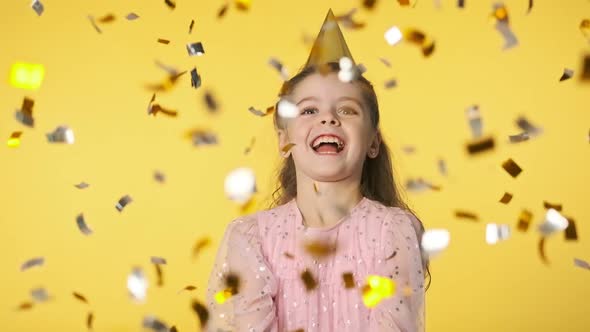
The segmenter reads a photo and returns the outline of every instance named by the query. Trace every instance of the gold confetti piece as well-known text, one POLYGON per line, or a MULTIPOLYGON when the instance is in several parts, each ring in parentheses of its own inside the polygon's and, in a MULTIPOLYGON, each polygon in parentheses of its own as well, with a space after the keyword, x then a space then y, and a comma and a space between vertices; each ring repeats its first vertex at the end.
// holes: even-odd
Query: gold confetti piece
POLYGON ((533 217, 531 212, 525 209, 521 211, 518 221, 517 228, 519 231, 526 232, 528 229, 530 225, 532 218, 533 217))
POLYGON ((155 332, 169 332, 169 328, 166 323, 153 316, 145 316, 143 320, 142 325, 144 328, 149 329, 155 332))
POLYGON ((176 4, 175 1, 171 0, 166 0, 164 1, 167 6, 172 10, 174 10, 176 8, 176 4))
POLYGON ((562 75, 559 80, 560 82, 563 81, 570 79, 574 75, 574 71, 571 69, 565 68, 562 75))
POLYGON ((394 295, 396 286, 393 280, 384 277, 373 275, 367 276, 367 283, 362 289, 362 293, 363 301, 366 307, 372 308, 379 304, 381 301, 394 295))
POLYGON ((464 0, 458 0, 457 3, 458 8, 464 8, 465 6, 464 0))
POLYGON ((32 309, 33 305, 33 303, 31 302, 22 302, 17 308, 17 310, 28 310, 32 309))
POLYGON ((281 149, 283 153, 286 153, 290 151, 296 144, 294 143, 289 143, 286 145, 281 149))
POLYGON ((417 193, 422 192, 428 189, 436 191, 440 191, 441 188, 421 178, 416 178, 418 179, 408 179, 406 182, 405 186, 407 190, 413 192, 417 193))
POLYGON ((294 259, 295 257, 294 255, 288 252, 284 252, 284 256, 288 258, 289 259, 294 259))
MULTIPOLYGON (((424 56, 426 57, 430 56, 433 52, 435 48, 435 42, 428 37, 423 32, 416 29, 411 28, 405 30, 402 35, 405 40, 415 44, 420 47, 424 56)), ((394 37, 396 32, 394 31, 394 37)))
POLYGON ((7 142, 7 146, 13 148, 19 147, 21 142, 20 138, 22 134, 22 132, 18 131, 12 133, 7 142))
POLYGON ((323 258, 332 255, 336 252, 337 248, 335 244, 331 244, 327 242, 323 241, 311 241, 306 243, 304 247, 307 253, 316 258, 323 258))
POLYGON ((76 222, 79 229, 83 234, 87 236, 92 234, 93 232, 87 225, 83 215, 81 212, 76 218, 76 222))
POLYGON ((50 297, 49 296, 45 288, 36 288, 31 290, 31 297, 33 298, 34 302, 40 303, 48 301, 50 297))
POLYGON ((348 289, 355 288, 355 284, 354 280, 353 273, 347 272, 348 273, 343 273, 342 277, 345 285, 345 288, 348 289))
POLYGON ((391 80, 387 80, 384 84, 384 86, 386 89, 390 89, 393 88, 397 86, 397 80, 395 79, 389 79, 391 80))
POLYGON ((202 80, 200 75, 198 74, 197 69, 195 66, 191 71, 190 73, 191 75, 191 86, 196 89, 200 87, 202 83, 202 80))
POLYGON ((547 264, 548 266, 549 262, 546 255, 545 249, 546 239, 545 237, 541 237, 538 244, 538 251, 542 261, 546 264, 547 264))
POLYGON ((478 154, 487 151, 493 150, 495 145, 495 142, 493 137, 489 136, 490 137, 484 137, 475 141, 472 141, 468 143, 466 147, 469 154, 472 155, 478 154))
POLYGON ((211 242, 210 238, 206 237, 205 237, 198 239, 193 248, 193 258, 195 258, 200 254, 203 249, 209 246, 211 242))
POLYGON ((90 186, 89 185, 89 184, 85 182, 80 182, 79 184, 73 185, 77 188, 80 189, 84 189, 90 186))
POLYGON ((365 23, 355 21, 353 16, 354 16, 357 11, 357 8, 353 8, 348 12, 342 15, 336 16, 336 20, 342 24, 344 26, 351 29, 359 29, 364 27, 365 23))
POLYGON ((581 73, 580 78, 582 81, 590 81, 590 54, 584 56, 582 65, 582 69, 581 73))
POLYGON ((240 206, 240 215, 242 216, 250 214, 255 212, 256 208, 258 203, 254 196, 247 202, 245 203, 240 206))
POLYGON ((294 331, 292 332, 305 332, 304 329, 298 329, 294 331))
POLYGON ((17 62, 12 64, 10 72, 10 78, 9 82, 13 87, 30 90, 36 90, 40 87, 44 77, 45 71, 44 66, 40 64, 34 64, 21 62, 17 62))
POLYGON ((87 315, 86 324, 88 330, 92 330, 93 328, 94 316, 93 312, 89 312, 87 315))
POLYGON ((314 192, 317 194, 321 193, 319 192, 318 183, 314 181, 313 185, 314 187, 314 192))
POLYGON ((590 41, 590 19, 583 19, 580 23, 579 28, 583 35, 590 41))
POLYGON ((35 11, 38 16, 41 16, 44 11, 44 5, 38 0, 34 0, 31 5, 32 9, 35 11))
POLYGON ((448 247, 450 240, 450 234, 448 230, 444 229, 430 229, 425 231, 423 235, 422 234, 421 245, 422 255, 429 259, 435 257, 448 247))
POLYGON ((568 222, 568 226, 565 230, 565 240, 568 241, 577 241, 578 239, 577 231, 576 227, 575 222, 572 218, 567 218, 568 222))
POLYGON ((27 260, 25 263, 22 264, 20 268, 21 272, 37 266, 41 266, 44 264, 45 260, 43 257, 38 257, 27 260))
POLYGON ((126 19, 130 21, 131 21, 135 20, 139 18, 139 17, 140 16, 135 13, 132 12, 127 15, 126 14, 126 19))
POLYGON ((370 10, 374 9, 377 2, 377 0, 363 0, 362 3, 363 7, 369 10, 370 10))
POLYGON ((276 70, 280 74, 283 81, 287 81, 289 79, 289 75, 287 70, 283 65, 280 60, 277 59, 273 57, 271 57, 268 62, 268 64, 276 70))
POLYGON ((163 271, 160 265, 158 264, 153 265, 155 266, 157 278, 157 285, 158 287, 162 287, 164 283, 163 278, 163 271))
POLYGON ((546 201, 543 201, 543 205, 545 209, 550 209, 550 208, 554 209, 558 211, 562 211, 562 204, 556 204, 550 203, 546 201))
POLYGON ((123 212, 122 211, 125 207, 127 205, 133 201, 131 197, 128 195, 126 195, 119 199, 119 200, 117 204, 116 203, 116 208, 119 212, 123 212))
POLYGON ((60 143, 73 144, 75 140, 74 134, 72 130, 72 129, 67 126, 63 125, 65 126, 59 126, 52 132, 46 134, 47 139, 49 143, 60 143))
POLYGON ((397 0, 401 7, 402 6, 409 6, 410 4, 410 0, 397 0))
POLYGON ((98 19, 98 22, 103 23, 110 23, 114 21, 115 19, 115 15, 113 14, 108 14, 104 16, 103 17, 98 19))
POLYGON ((177 328, 175 327, 177 326, 173 326, 171 327, 169 332, 178 332, 177 328))
POLYGON ((192 304, 191 306, 193 310, 197 315, 199 319, 201 329, 204 329, 207 325, 207 323, 209 319, 209 313, 206 307, 196 300, 193 300, 192 304))
POLYGON ((151 106, 148 114, 151 115, 155 116, 159 113, 162 113, 170 117, 175 117, 178 115, 178 111, 169 109, 167 109, 156 103, 155 103, 151 105, 151 106))
POLYGON ((196 20, 192 19, 190 24, 189 25, 189 34, 191 34, 195 23, 195 21, 196 20))
POLYGON ((394 258, 397 254, 397 251, 394 250, 391 255, 390 255, 384 260, 389 260, 394 258))
POLYGON ((192 285, 188 285, 178 291, 177 294, 179 294, 184 291, 192 291, 197 289, 197 287, 192 285))
POLYGON ((167 264, 167 262, 165 258, 155 256, 151 256, 150 259, 151 263, 155 264, 159 264, 163 265, 167 264))
POLYGON ((581 260, 583 259, 574 258, 574 265, 579 267, 582 268, 590 270, 590 265, 587 261, 581 260))
POLYGON ((205 129, 196 128, 191 130, 187 132, 186 136, 191 139, 194 146, 211 145, 216 145, 218 142, 217 136, 216 134, 205 129))
POLYGON ((502 163, 502 168, 507 172, 514 178, 516 178, 522 171, 522 170, 519 165, 510 158, 508 159, 502 163))
POLYGON ((527 13, 528 15, 531 11, 533 7, 533 0, 529 0, 527 11, 527 13))
POLYGON ((166 178, 165 174, 159 171, 154 171, 153 177, 155 181, 159 182, 160 183, 164 183, 166 182, 166 178))
POLYGON ((244 152, 245 155, 249 154, 251 151, 255 143, 256 139, 256 137, 252 137, 252 138, 248 147, 247 146, 244 152))
POLYGON ((491 223, 486 225, 486 242, 491 245, 498 243, 500 241, 508 239, 510 236, 510 229, 509 225, 491 223))
POLYGON ((102 33, 102 31, 98 26, 95 21, 94 17, 92 15, 88 15, 87 17, 96 31, 99 33, 102 33))
POLYGON ((146 85, 146 88, 152 91, 158 92, 171 90, 176 84, 181 76, 187 73, 188 71, 178 72, 172 68, 168 67, 161 67, 168 71, 169 75, 162 83, 156 84, 150 84, 146 85))
POLYGON ((508 13, 507 9, 504 4, 500 2, 501 3, 494 3, 492 16, 496 21, 495 27, 504 38, 504 42, 503 51, 518 45, 518 41, 516 37, 510 28, 509 23, 508 13))
POLYGON ((141 268, 135 266, 132 271, 129 275, 127 281, 127 286, 130 297, 134 300, 138 302, 142 302, 146 299, 147 291, 148 284, 146 279, 141 268))
POLYGON ((308 292, 315 289, 317 287, 317 283, 310 271, 306 270, 301 274, 301 279, 303 282, 308 292))
POLYGON ((219 19, 225 16, 229 7, 229 2, 226 2, 218 11, 217 18, 219 19))
POLYGON ((512 143, 518 143, 523 142, 529 140, 529 134, 525 132, 522 132, 522 133, 514 135, 509 135, 509 142, 512 143))
POLYGON ((189 56, 202 56, 205 52, 203 46, 201 42, 197 42, 195 43, 191 43, 186 45, 187 50, 189 54, 189 56))
POLYGON ((467 211, 461 210, 456 210, 455 212, 455 216, 458 218, 470 219, 476 221, 478 221, 479 220, 477 215, 473 213, 467 211))
POLYGON ((16 111, 15 116, 18 121, 24 125, 31 127, 31 128, 34 127, 34 123, 33 112, 34 100, 27 97, 25 97, 22 104, 21 109, 16 111))
POLYGON ((253 170, 249 168, 237 168, 229 173, 225 178, 224 187, 226 195, 229 199, 241 205, 242 205, 248 202, 256 191, 256 179, 253 170))
POLYGON ((244 11, 248 10, 251 6, 252 0, 235 0, 235 4, 237 8, 244 11))
POLYGON ((218 104, 212 93, 210 91, 206 91, 208 92, 205 92, 204 97, 205 103, 209 112, 212 113, 216 113, 214 112, 218 111, 218 104))
POLYGON ((380 57, 379 59, 385 66, 390 67, 391 67, 391 62, 388 60, 384 58, 380 57))
POLYGON ((511 193, 505 192, 502 197, 499 201, 500 203, 507 204, 512 200, 513 196, 511 193))
POLYGON ((162 44, 166 44, 166 45, 170 43, 170 40, 165 39, 161 38, 159 38, 158 37, 157 42, 162 44))
POLYGON ((270 114, 269 111, 270 108, 268 108, 266 112, 264 112, 260 110, 253 108, 255 107, 250 106, 248 110, 251 113, 257 116, 262 117, 266 116, 270 114))
POLYGON ((86 297, 81 294, 77 292, 74 292, 72 293, 74 297, 82 302, 89 304, 88 303, 88 299, 87 301, 86 297))

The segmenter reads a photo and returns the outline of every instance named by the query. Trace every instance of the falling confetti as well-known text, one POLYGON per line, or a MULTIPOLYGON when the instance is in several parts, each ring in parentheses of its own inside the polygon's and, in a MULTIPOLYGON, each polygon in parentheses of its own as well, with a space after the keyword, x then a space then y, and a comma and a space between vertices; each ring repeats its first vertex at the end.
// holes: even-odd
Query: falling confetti
POLYGON ((521 116, 516 119, 516 125, 528 135, 528 136, 533 137, 537 136, 541 134, 542 134, 543 130, 542 128, 534 125, 526 118, 523 116, 521 116))
POLYGON ((478 139, 482 137, 483 133, 483 128, 481 116, 478 105, 474 105, 469 107, 466 111, 466 115, 470 129, 471 129, 472 137, 474 139, 478 139))
POLYGON ((169 109, 167 109, 156 103, 154 103, 150 105, 150 106, 148 114, 151 115, 155 116, 160 113, 162 113, 170 117, 175 117, 178 115, 178 111, 169 109))
POLYGON ((299 112, 299 110, 297 106, 291 102, 285 99, 281 99, 278 103, 277 110, 278 108, 278 115, 283 118, 294 118, 298 116, 299 112))
POLYGON ((191 139, 194 146, 212 145, 216 145, 218 142, 217 136, 216 134, 205 129, 196 128, 191 130, 187 132, 186 136, 191 139))
POLYGON ((127 282, 127 286, 129 293, 130 297, 134 300, 138 302, 142 302, 145 300, 147 293, 147 289, 148 285, 142 270, 136 266, 132 271, 128 277, 127 282))
POLYGON ((428 189, 436 191, 439 191, 441 188, 421 178, 418 178, 414 179, 408 179, 405 184, 406 189, 409 191, 417 193, 425 191, 428 189))
POLYGON ((525 232, 527 231, 530 225, 532 218, 533 217, 531 212, 525 209, 523 210, 522 210, 518 219, 517 229, 520 231, 525 232))
POLYGON ((505 192, 502 197, 499 201, 500 203, 507 204, 512 200, 513 196, 511 193, 505 192))
POLYGON ((154 171, 153 177, 155 181, 159 182, 160 183, 165 183, 166 181, 166 177, 164 173, 160 171, 154 171))
POLYGON ((168 73, 168 75, 165 80, 161 83, 155 84, 150 84, 145 87, 149 90, 156 92, 161 92, 170 91, 179 81, 180 77, 187 73, 187 71, 180 72, 176 69, 165 65, 159 62, 156 62, 156 66, 157 65, 168 73))
POLYGON ((87 314, 86 325, 89 330, 91 330, 93 329, 94 316, 93 312, 90 312, 87 314))
POLYGON ((77 188, 80 189, 84 189, 89 187, 89 184, 85 182, 80 182, 79 184, 73 185, 77 188))
POLYGON ((355 287, 354 276, 353 278, 353 273, 347 272, 348 273, 343 273, 342 277, 344 282, 345 286, 346 289, 350 289, 355 287))
POLYGON ((32 9, 35 11, 38 16, 40 16, 43 14, 44 10, 44 5, 38 0, 33 0, 33 1, 31 5, 32 9))
POLYGON ((578 239, 577 231, 575 222, 572 218, 567 218, 568 222, 568 226, 565 230, 565 240, 568 241, 577 241, 578 239))
POLYGON ((249 145, 246 148, 244 152, 245 155, 249 154, 254 146, 256 139, 256 137, 252 137, 252 138, 249 145))
POLYGON ((525 132, 520 133, 515 135, 509 135, 509 142, 512 143, 518 143, 526 141, 528 141, 530 137, 529 138, 529 134, 525 132))
POLYGON ((13 148, 19 147, 21 142, 20 138, 22 134, 22 132, 18 131, 14 132, 12 132, 11 135, 7 141, 7 146, 13 148))
POLYGON ((574 265, 579 267, 582 268, 590 270, 590 265, 587 261, 581 260, 583 259, 574 258, 574 265))
POLYGON ((131 197, 129 195, 125 195, 120 199, 119 200, 115 207, 120 212, 122 212, 126 205, 127 205, 133 201, 131 197))
POLYGON ((83 234, 87 236, 92 234, 93 232, 87 225, 84 217, 82 213, 76 217, 76 222, 79 229, 83 234))
POLYGON ((559 80, 560 82, 563 81, 567 80, 573 77, 574 73, 575 72, 571 69, 565 68, 562 75, 559 80))
POLYGON ((237 274, 229 273, 224 276, 223 289, 215 294, 215 299, 217 303, 222 304, 226 302, 230 298, 234 295, 238 294, 240 286, 240 280, 237 274))
POLYGON ((357 8, 353 8, 348 12, 343 15, 336 16, 336 20, 341 23, 344 27, 352 29, 360 29, 364 27, 366 23, 358 22, 354 19, 354 15, 356 14, 357 10, 357 8))
POLYGON ((510 158, 508 159, 502 163, 502 166, 506 172, 507 172, 514 178, 515 178, 522 172, 522 168, 513 160, 510 158))
POLYGON ((425 231, 422 237, 421 244, 422 252, 427 258, 431 258, 436 256, 448 247, 450 240, 450 234, 448 230, 444 229, 431 229, 425 231))
POLYGON ((153 316, 147 316, 143 319, 142 326, 143 328, 149 329, 155 332, 169 332, 169 328, 167 324, 153 316))
POLYGON ((229 8, 229 3, 227 3, 223 5, 218 11, 217 17, 218 19, 224 17, 226 15, 227 11, 229 8))
POLYGON ((48 301, 50 297, 45 288, 36 288, 31 290, 31 297, 33 298, 34 302, 40 303, 48 301))
POLYGON ((102 31, 98 26, 93 16, 92 15, 88 15, 87 17, 94 28, 98 33, 102 33, 102 31))
POLYGON ((384 83, 384 87, 387 89, 389 89, 393 88, 397 86, 397 80, 395 79, 389 79, 384 83))
POLYGON ((132 12, 127 15, 126 14, 126 19, 130 21, 131 21, 135 20, 139 18, 139 17, 140 16, 135 13, 132 12))
POLYGON ((166 45, 170 43, 170 40, 165 39, 161 38, 159 38, 158 37, 157 42, 162 44, 166 44, 166 45))
POLYGON ((232 171, 226 176, 224 185, 226 196, 231 200, 239 204, 243 204, 247 203, 256 191, 256 179, 253 171, 249 168, 239 168, 232 171))
POLYGON ((197 315, 199 319, 201 329, 204 329, 207 325, 207 323, 209 319, 209 313, 206 307, 196 300, 193 300, 192 304, 191 306, 193 310, 197 315))
POLYGON ((212 93, 210 91, 206 91, 208 92, 205 92, 204 97, 205 103, 209 112, 212 113, 216 113, 214 112, 218 111, 218 104, 212 93))
POLYGON ((156 264, 160 264, 164 265, 168 263, 167 262, 165 258, 154 256, 153 255, 150 259, 151 263, 156 264))
POLYGON ((249 9, 251 6, 252 0, 235 0, 235 4, 237 8, 244 11, 249 9))
POLYGON ((314 188, 314 191, 316 194, 320 194, 319 187, 318 183, 315 180, 313 184, 314 188))
POLYGON ((285 81, 289 80, 289 75, 286 68, 283 65, 278 59, 271 57, 268 62, 270 66, 272 66, 281 76, 281 78, 285 81))
POLYGON ((493 11, 492 16, 496 21, 495 27, 502 35, 504 39, 503 51, 518 45, 518 41, 516 37, 510 28, 509 23, 509 19, 507 9, 503 3, 499 2, 493 4, 493 11))
POLYGON ((16 111, 15 116, 18 121, 24 125, 28 126, 29 127, 34 127, 34 123, 35 121, 33 117, 33 112, 34 100, 27 97, 25 97, 22 104, 21 109, 16 111))
POLYGON ((114 14, 108 14, 102 17, 103 18, 98 19, 98 22, 103 23, 109 23, 113 22, 116 18, 114 14))
POLYGON ((446 176, 448 175, 448 168, 444 159, 440 158, 439 158, 437 163, 438 165, 438 169, 441 175, 446 176))
POLYGON ((196 20, 192 19, 190 24, 189 25, 189 32, 187 33, 191 34, 195 23, 195 21, 196 20))
POLYGON ((529 0, 527 11, 527 13, 528 15, 531 11, 533 7, 533 0, 529 0))
POLYGON ((562 204, 558 204, 552 203, 545 201, 543 201, 543 205, 545 209, 549 209, 552 208, 558 211, 562 211, 562 204))
POLYGON ((72 295, 77 299, 80 301, 85 303, 88 304, 88 302, 87 298, 83 295, 77 292, 73 292, 72 295))
POLYGON ((580 23, 579 28, 585 38, 587 38, 590 43, 590 19, 583 19, 580 23))
POLYGON ((283 147, 281 150, 283 153, 287 153, 297 144, 293 143, 289 143, 284 146, 283 147))
POLYGON ((262 111, 254 108, 254 107, 250 106, 248 110, 253 114, 257 116, 262 117, 270 115, 274 113, 275 109, 275 107, 273 106, 268 107, 265 112, 262 111))
POLYGON ((202 42, 197 42, 195 43, 191 43, 186 45, 186 46, 189 56, 202 56, 205 52, 203 47, 202 42))
POLYGON ((308 292, 316 288, 317 287, 317 283, 312 274, 309 270, 305 270, 301 275, 301 279, 303 282, 308 292))
POLYGON ((456 212, 455 210, 455 215, 457 218, 470 219, 474 221, 478 221, 479 219, 477 215, 473 213, 467 211, 461 210, 457 210, 456 212))
POLYGON ((195 244, 193 248, 193 258, 195 258, 201 253, 204 248, 208 247, 211 243, 211 242, 210 238, 206 237, 202 238, 200 238, 195 244))
POLYGON ((304 247, 306 252, 313 257, 318 258, 323 258, 332 255, 336 252, 337 248, 335 244, 328 243, 323 241, 311 241, 306 243, 304 247))
POLYGON ((65 126, 59 126, 52 132, 46 134, 46 135, 48 142, 53 143, 60 143, 73 144, 75 140, 73 130, 67 126, 63 125, 65 126))
POLYGON ((191 70, 190 75, 191 73, 191 86, 196 89, 200 87, 202 83, 201 77, 198 73, 196 67, 195 67, 191 70))
POLYGON ((169 0, 164 0, 165 4, 172 10, 174 10, 176 8, 176 4, 175 1, 169 0))
POLYGON ((17 309, 20 310, 28 310, 32 309, 32 308, 34 304, 31 302, 24 302, 20 304, 17 309))
POLYGON ((22 264, 20 270, 22 271, 21 272, 37 266, 41 266, 44 264, 45 260, 43 257, 37 257, 28 260, 24 263, 22 264))
POLYGON ((192 285, 188 285, 186 286, 177 292, 177 294, 178 294, 184 291, 192 291, 197 289, 197 287, 192 285))
POLYGON ((544 236, 542 237, 547 237, 557 232, 562 231, 566 229, 569 223, 567 219, 561 215, 558 211, 552 208, 549 208, 546 213, 545 219, 543 223, 539 226, 538 231, 544 236))
POLYGON ((34 64, 21 62, 17 62, 12 64, 10 72, 10 77, 9 81, 12 86, 17 88, 29 90, 37 90, 41 85, 44 78, 45 73, 45 69, 43 65, 39 64, 34 64))
POLYGON ((582 69, 581 73, 580 78, 582 81, 590 81, 590 53, 589 55, 585 55, 582 60, 582 69))
POLYGON ((374 9, 377 2, 377 0, 363 0, 362 3, 363 7, 369 10, 370 10, 374 9))
POLYGON ((397 26, 392 27, 386 31, 384 36, 386 40, 387 43, 392 46, 398 43, 403 39, 403 35, 401 31, 397 26))
POLYGON ((467 148, 467 152, 471 155, 473 155, 488 151, 493 150, 495 146, 495 142, 493 137, 485 137, 478 140, 469 142, 466 147, 467 148))
POLYGON ((491 245, 498 243, 500 241, 508 239, 510 236, 510 229, 509 225, 503 224, 497 224, 491 223, 486 225, 486 242, 491 245))
POLYGON ((367 308, 372 308, 376 306, 383 300, 393 296, 395 294, 396 286, 393 280, 388 278, 374 275, 367 276, 367 284, 363 287, 362 292, 363 302, 367 308))
POLYGON ((157 277, 157 285, 158 287, 162 287, 164 283, 163 271, 160 265, 158 264, 154 264, 155 268, 157 277))
POLYGON ((546 239, 545 237, 541 237, 538 243, 538 251, 540 256, 542 260, 545 264, 549 264, 548 258, 547 258, 545 250, 546 239))

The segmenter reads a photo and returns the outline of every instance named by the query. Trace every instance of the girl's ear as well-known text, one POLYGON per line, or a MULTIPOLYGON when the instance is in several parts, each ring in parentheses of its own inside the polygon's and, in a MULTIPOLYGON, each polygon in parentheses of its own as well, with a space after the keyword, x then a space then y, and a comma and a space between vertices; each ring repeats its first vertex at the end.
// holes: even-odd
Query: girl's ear
POLYGON ((379 155, 380 145, 382 140, 380 131, 376 131, 378 132, 375 134, 370 146, 369 145, 368 157, 371 158, 375 158, 379 155))
POLYGON ((278 137, 279 152, 283 158, 287 158, 291 155, 290 148, 288 151, 284 151, 284 148, 290 143, 289 140, 288 133, 286 129, 277 129, 278 137))

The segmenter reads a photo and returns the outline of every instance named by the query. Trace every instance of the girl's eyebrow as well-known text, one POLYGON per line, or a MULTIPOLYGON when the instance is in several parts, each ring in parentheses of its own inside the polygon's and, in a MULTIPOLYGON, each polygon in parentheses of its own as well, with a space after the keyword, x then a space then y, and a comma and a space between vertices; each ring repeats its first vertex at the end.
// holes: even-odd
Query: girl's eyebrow
MULTIPOLYGON (((345 100, 349 100, 355 102, 358 106, 362 108, 362 105, 360 101, 355 98, 347 96, 342 96, 338 98, 337 97, 337 101, 345 100)), ((315 100, 315 101, 319 100, 318 98, 313 96, 308 96, 310 97, 306 97, 300 100, 296 105, 298 105, 305 101, 311 100, 315 100)))
POLYGON ((298 102, 297 103, 296 105, 298 105, 303 102, 309 100, 316 100, 317 102, 318 98, 313 96, 308 96, 310 97, 306 97, 302 99, 298 102))

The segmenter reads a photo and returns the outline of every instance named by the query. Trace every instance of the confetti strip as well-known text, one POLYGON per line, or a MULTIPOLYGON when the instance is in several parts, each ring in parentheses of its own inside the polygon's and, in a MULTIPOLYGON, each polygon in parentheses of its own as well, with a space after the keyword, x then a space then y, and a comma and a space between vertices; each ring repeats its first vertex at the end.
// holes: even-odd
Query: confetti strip
POLYGON ((337 248, 335 244, 331 244, 327 242, 321 241, 311 241, 306 243, 304 247, 306 252, 315 258, 324 258, 332 255, 336 252, 337 248))
POLYGON ((549 262, 546 255, 545 249, 546 239, 545 237, 541 237, 538 243, 538 251, 542 261, 546 264, 547 264, 548 266, 549 262))
POLYGON ((165 39, 161 38, 159 38, 158 37, 157 42, 162 44, 166 44, 166 45, 170 43, 170 40, 165 39))
POLYGON ((218 19, 222 18, 226 15, 227 11, 229 8, 229 4, 227 1, 226 4, 222 5, 218 11, 217 17, 218 19))
POLYGON ((162 287, 164 283, 163 271, 160 265, 158 264, 154 264, 155 268, 157 277, 157 285, 158 287, 162 287))
POLYGON ((157 114, 162 113, 170 117, 175 117, 178 115, 178 111, 169 109, 167 109, 156 103, 155 103, 150 106, 148 113, 150 115, 156 116, 157 114))
POLYGON ((502 163, 502 166, 506 172, 507 172, 514 178, 515 178, 522 172, 522 168, 513 160, 510 158, 508 159, 502 163))
POLYGON ((94 316, 93 312, 89 312, 87 315, 86 324, 88 330, 92 330, 93 328, 94 316))
POLYGON ((471 155, 479 154, 483 152, 489 151, 494 149, 495 145, 495 142, 493 137, 485 137, 478 140, 474 141, 468 143, 466 147, 467 148, 467 152, 471 155))
POLYGON ((12 64, 10 72, 9 81, 10 85, 16 88, 24 89, 29 90, 35 90, 39 89, 43 81, 45 74, 45 69, 43 65, 39 64, 34 64, 21 62, 17 62, 12 64))
POLYGON ((176 4, 175 1, 171 0, 166 0, 164 1, 167 6, 172 10, 174 10, 176 8, 176 4))
POLYGON ((543 201, 543 205, 545 209, 550 209, 550 208, 554 209, 558 211, 562 211, 562 204, 558 204, 550 203, 546 201, 543 201))
POLYGON ((36 288, 31 290, 31 297, 33 298, 34 302, 40 303, 48 301, 50 297, 49 296, 46 289, 44 288, 36 288))
POLYGON ((529 0, 527 11, 527 14, 531 14, 530 13, 533 7, 533 0, 529 0))
POLYGON ((448 174, 448 168, 446 163, 444 159, 440 158, 439 158, 437 162, 438 168, 439 171, 442 176, 447 176, 448 174))
POLYGON ((11 148, 15 148, 20 146, 21 141, 20 138, 22 134, 22 132, 18 131, 14 132, 12 132, 8 140, 7 141, 7 146, 11 148))
POLYGON ((530 140, 528 139, 530 138, 528 133, 524 132, 522 132, 522 133, 514 135, 510 135, 509 138, 509 142, 512 143, 518 143, 526 141, 530 140))
POLYGON ((574 258, 574 265, 579 267, 582 268, 590 270, 590 265, 587 261, 581 260, 583 259, 574 258))
POLYGON ((24 263, 22 264, 20 268, 21 272, 24 271, 25 271, 33 267, 39 267, 44 265, 45 261, 46 260, 42 257, 37 257, 28 260, 24 263))
POLYGON ((521 116, 516 119, 516 125, 528 135, 528 136, 532 137, 540 135, 543 131, 544 130, 540 127, 533 125, 528 119, 523 116, 521 116))
POLYGON ((77 292, 73 292, 72 294, 75 298, 84 303, 88 304, 88 302, 87 298, 83 295, 77 292))
POLYGON ((87 17, 94 28, 98 33, 102 33, 102 31, 98 26, 95 21, 94 17, 92 15, 88 15, 87 17))
POLYGON ((393 280, 384 277, 373 275, 367 276, 367 284, 363 287, 362 292, 363 302, 367 308, 372 308, 376 306, 383 300, 391 297, 395 294, 396 286, 393 280))
POLYGON ((169 332, 169 328, 167 324, 153 316, 147 316, 143 318, 142 326, 146 329, 147 329, 151 330, 155 332, 169 332))
POLYGON ((82 233, 83 234, 87 236, 92 234, 93 232, 87 225, 84 217, 82 213, 80 213, 76 218, 76 222, 79 229, 82 233))
POLYGON ((165 258, 154 256, 153 255, 150 259, 151 263, 156 264, 164 265, 168 263, 167 262, 165 258))
POLYGON ((289 78, 289 75, 286 68, 283 65, 280 60, 279 60, 275 58, 271 57, 268 62, 268 64, 276 70, 280 74, 282 79, 286 82, 289 78))
POLYGON ((202 238, 200 238, 195 244, 193 248, 193 258, 195 258, 201 253, 204 248, 208 247, 211 243, 211 242, 210 238, 206 237, 202 238))
POLYGON ((206 91, 204 95, 204 100, 208 110, 211 113, 215 113, 217 110, 218 112, 218 103, 211 92, 210 91, 206 91))
POLYGON ((187 33, 191 34, 192 33, 195 22, 195 21, 196 20, 192 19, 190 24, 189 25, 189 32, 187 33))
POLYGON ((178 291, 177 294, 179 294, 184 291, 192 291, 197 289, 197 287, 192 285, 188 285, 178 291))
POLYGON ((73 144, 75 140, 74 134, 72 129, 67 126, 63 125, 64 126, 59 126, 52 132, 46 134, 47 139, 49 143, 58 143, 73 144))
POLYGON ((502 197, 499 201, 500 203, 507 204, 512 200, 513 196, 511 193, 505 192, 502 197))
POLYGON ((421 178, 416 178, 418 179, 408 179, 405 184, 406 189, 409 191, 417 193, 423 192, 427 190, 428 189, 436 191, 439 191, 441 188, 421 178))
POLYGON ((113 22, 116 18, 114 14, 107 14, 98 20, 98 22, 103 23, 109 23, 113 22))
POLYGON ((458 218, 470 219, 474 221, 478 221, 479 219, 477 215, 473 213, 466 211, 462 210, 459 210, 455 211, 455 216, 458 218))
POLYGON ((15 116, 18 121, 22 124, 29 127, 33 128, 34 127, 34 123, 35 121, 33 117, 33 112, 34 100, 27 97, 25 97, 22 104, 21 109, 16 111, 15 116))
POLYGON ((207 130, 198 128, 192 130, 188 132, 186 136, 190 138, 194 146, 213 145, 218 144, 218 140, 216 134, 207 130))
POLYGON ((224 186, 226 195, 229 199, 239 204, 244 204, 248 202, 256 191, 256 179, 253 171, 249 168, 239 168, 230 172, 226 177, 224 186))
POLYGON ((128 195, 126 195, 119 199, 119 200, 115 207, 120 212, 122 212, 125 207, 134 200, 128 195))
POLYGON ((384 87, 387 89, 389 89, 393 88, 397 86, 397 80, 395 79, 389 79, 384 83, 384 87))
POLYGON ((390 61, 382 57, 379 58, 379 59, 383 64, 389 68, 392 66, 390 61))
POLYGON ((32 309, 32 308, 34 304, 31 302, 22 302, 17 308, 17 310, 28 310, 32 309))
POLYGON ((198 74, 197 69, 195 66, 191 71, 190 73, 191 75, 191 86, 196 89, 200 87, 202 83, 202 80, 200 75, 198 74))
POLYGON ((293 143, 288 143, 287 145, 283 146, 283 149, 282 147, 281 151, 286 154, 287 153, 297 144, 293 143))
POLYGON ((207 325, 209 318, 209 313, 206 307, 198 301, 197 300, 193 300, 191 307, 196 314, 199 319, 201 329, 203 330, 207 325))
POLYGON ((246 148, 244 152, 245 155, 249 154, 254 146, 256 139, 256 137, 252 137, 250 143, 246 148))
POLYGON ((495 29, 499 31, 504 38, 504 42, 503 51, 514 47, 518 45, 518 41, 516 37, 510 28, 509 23, 509 19, 507 9, 503 3, 499 2, 493 4, 493 9, 492 16, 496 21, 495 29))

